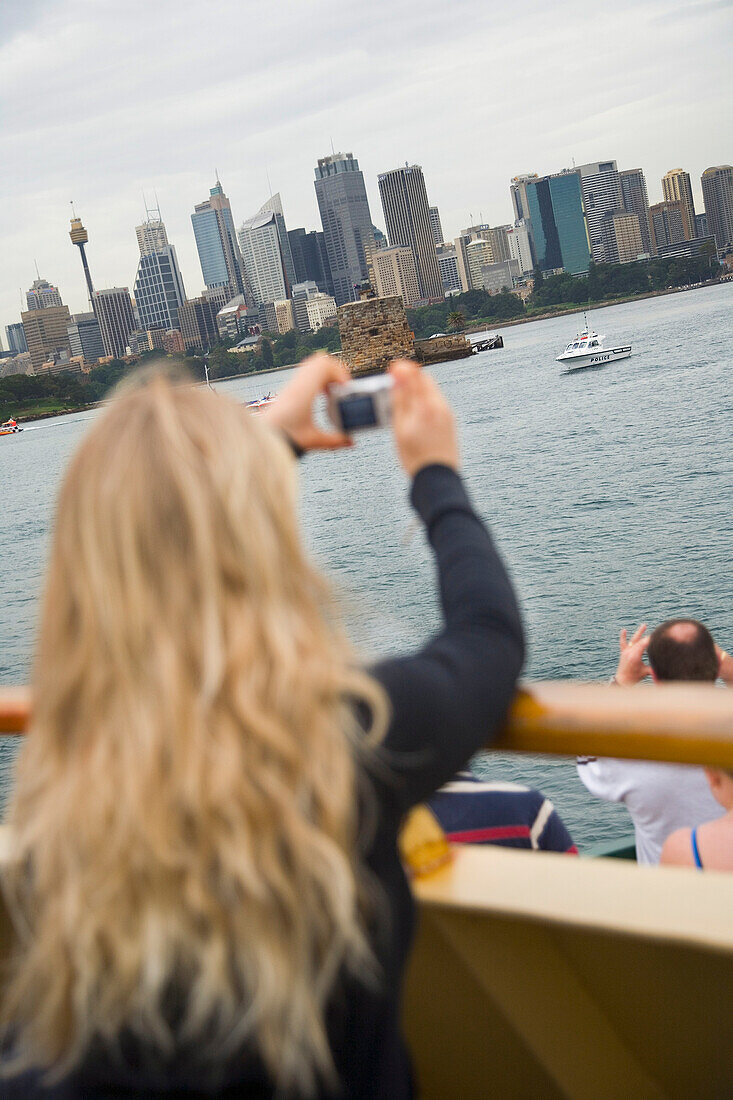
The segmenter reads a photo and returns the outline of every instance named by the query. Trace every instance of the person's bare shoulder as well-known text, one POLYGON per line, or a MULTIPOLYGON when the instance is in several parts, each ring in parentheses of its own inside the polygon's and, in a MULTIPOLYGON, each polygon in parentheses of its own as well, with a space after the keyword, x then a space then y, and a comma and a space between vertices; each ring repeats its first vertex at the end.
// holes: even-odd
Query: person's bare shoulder
POLYGON ((668 836, 663 846, 660 859, 661 864, 685 866, 694 866, 694 861, 692 856, 691 829, 683 828, 677 830, 668 836))

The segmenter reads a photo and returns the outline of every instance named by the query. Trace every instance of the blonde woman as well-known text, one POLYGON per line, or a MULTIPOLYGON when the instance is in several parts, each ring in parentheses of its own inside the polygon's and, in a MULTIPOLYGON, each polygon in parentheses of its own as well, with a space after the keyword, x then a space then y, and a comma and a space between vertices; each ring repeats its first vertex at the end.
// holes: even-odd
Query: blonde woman
POLYGON ((35 667, 33 724, 20 762, 10 815, 18 861, 4 883, 19 942, 6 1000, 4 1097, 163 1095, 405 1097, 412 1087, 398 1026, 401 979, 412 935, 413 904, 395 848, 404 812, 448 779, 497 728, 510 701, 524 654, 520 621, 507 575, 461 484, 453 416, 432 380, 408 362, 394 366, 394 435, 397 452, 435 554, 446 626, 420 653, 363 672, 344 641, 323 581, 306 558, 297 531, 292 450, 344 447, 350 439, 317 428, 310 412, 316 396, 347 373, 338 361, 321 356, 302 366, 263 422, 206 388, 176 386, 162 377, 117 398, 89 432, 69 468, 59 498, 35 667))

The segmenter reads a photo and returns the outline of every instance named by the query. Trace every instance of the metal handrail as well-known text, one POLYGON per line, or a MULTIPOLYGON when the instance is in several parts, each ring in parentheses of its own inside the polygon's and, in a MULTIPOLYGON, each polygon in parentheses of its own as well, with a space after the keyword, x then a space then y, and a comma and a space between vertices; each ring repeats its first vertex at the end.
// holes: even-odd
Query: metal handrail
MULTIPOLYGON (((513 703, 503 732, 489 747, 504 751, 571 756, 597 755, 688 763, 733 769, 733 692, 706 684, 671 684, 625 688, 604 684, 569 681, 547 681, 522 684, 513 703)), ((27 729, 30 715, 30 691, 25 688, 0 688, 0 734, 21 734, 27 729)))

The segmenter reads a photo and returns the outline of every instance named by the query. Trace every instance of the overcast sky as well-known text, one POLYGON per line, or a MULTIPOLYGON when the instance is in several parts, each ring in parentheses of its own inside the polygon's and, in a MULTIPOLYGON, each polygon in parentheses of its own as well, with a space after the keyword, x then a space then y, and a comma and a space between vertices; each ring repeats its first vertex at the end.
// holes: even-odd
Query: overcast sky
POLYGON ((315 161, 332 149, 354 152, 365 175, 374 223, 384 227, 376 175, 407 161, 423 165, 430 201, 439 207, 446 237, 452 237, 473 220, 499 224, 510 221, 509 178, 523 171, 549 172, 596 159, 616 159, 620 168, 644 168, 651 202, 660 201, 663 172, 679 166, 690 172, 699 210, 701 171, 733 160, 733 0, 559 0, 518 4, 480 0, 291 0, 265 4, 244 0, 0 0, 0 116, 3 124, 0 325, 19 320, 21 297, 35 277, 34 262, 74 312, 87 308, 80 258, 68 238, 71 199, 90 234, 88 254, 95 287, 133 286, 138 256, 134 227, 143 219, 143 190, 151 202, 156 191, 171 242, 177 250, 188 296, 198 295, 203 284, 190 221, 193 205, 207 197, 217 168, 237 225, 257 210, 272 190, 281 192, 288 227, 320 228, 313 184, 315 161))

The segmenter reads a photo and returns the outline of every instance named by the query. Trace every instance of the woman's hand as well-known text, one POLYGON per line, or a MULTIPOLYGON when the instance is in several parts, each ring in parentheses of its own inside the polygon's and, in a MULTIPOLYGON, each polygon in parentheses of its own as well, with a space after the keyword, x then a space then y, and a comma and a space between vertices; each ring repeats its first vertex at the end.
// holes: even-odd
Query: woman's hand
POLYGON ((434 464, 441 464, 457 470, 459 465, 459 455, 455 422, 452 411, 433 379, 412 362, 400 359, 392 364, 390 372, 394 381, 393 396, 393 432, 400 462, 411 479, 424 467, 434 464))
POLYGON ((316 397, 325 392, 330 384, 348 381, 351 377, 348 370, 340 360, 323 353, 318 353, 306 359, 298 368, 293 378, 278 395, 272 405, 263 411, 262 417, 270 425, 286 434, 290 440, 304 451, 320 449, 337 449, 352 446, 353 442, 347 434, 333 430, 323 430, 316 425, 313 419, 313 404, 316 397))

